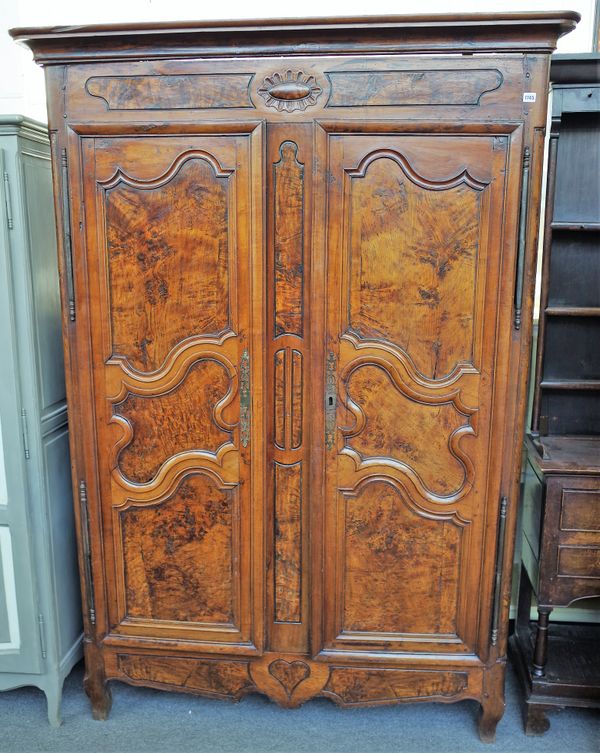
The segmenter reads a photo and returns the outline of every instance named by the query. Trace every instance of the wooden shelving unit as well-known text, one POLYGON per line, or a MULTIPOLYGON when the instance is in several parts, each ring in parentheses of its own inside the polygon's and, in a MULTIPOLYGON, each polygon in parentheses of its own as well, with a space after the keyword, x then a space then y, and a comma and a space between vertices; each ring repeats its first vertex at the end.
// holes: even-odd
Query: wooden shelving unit
POLYGON ((600 88, 597 83, 598 55, 580 55, 561 60, 559 55, 553 65, 553 105, 549 157, 541 300, 533 408, 532 432, 541 435, 583 435, 597 433, 600 422, 600 88))
POLYGON ((550 725, 545 712, 554 706, 600 707, 600 659, 597 649, 600 625, 553 624, 549 617, 556 607, 567 607, 584 599, 600 595, 600 566, 596 558, 600 547, 600 58, 597 54, 554 57, 550 71, 553 86, 552 125, 549 153, 540 318, 538 334, 531 431, 525 446, 526 462, 523 475, 521 575, 517 624, 510 641, 511 653, 525 691, 525 729, 528 734, 543 734, 550 725), (538 623, 529 621, 533 592, 537 598, 538 623))

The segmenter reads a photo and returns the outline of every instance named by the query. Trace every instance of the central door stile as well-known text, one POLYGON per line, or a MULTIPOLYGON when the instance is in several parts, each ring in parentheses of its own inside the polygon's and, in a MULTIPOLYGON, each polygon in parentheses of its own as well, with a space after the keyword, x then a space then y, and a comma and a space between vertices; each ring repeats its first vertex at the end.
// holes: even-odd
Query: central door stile
POLYGON ((267 394, 269 398, 267 409, 267 646, 272 651, 299 653, 308 651, 308 477, 310 465, 308 434, 309 411, 308 394, 310 366, 308 303, 310 279, 310 220, 312 165, 312 127, 308 124, 288 125, 270 124, 267 133, 267 394))

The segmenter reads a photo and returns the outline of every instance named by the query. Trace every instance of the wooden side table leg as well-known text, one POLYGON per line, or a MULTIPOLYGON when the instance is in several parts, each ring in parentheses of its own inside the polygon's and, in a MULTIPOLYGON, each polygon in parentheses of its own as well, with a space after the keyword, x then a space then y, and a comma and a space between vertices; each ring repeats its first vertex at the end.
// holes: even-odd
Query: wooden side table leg
POLYGON ((536 639, 534 650, 533 663, 533 675, 537 677, 542 677, 545 673, 545 666, 547 662, 547 652, 548 632, 549 616, 552 610, 551 608, 538 608, 538 619, 536 639))
POLYGON ((543 734, 550 728, 550 723, 545 713, 546 707, 542 705, 528 703, 526 705, 524 719, 525 734, 530 736, 543 734))
POLYGON ((517 615, 515 625, 515 633, 523 639, 528 639, 530 627, 530 615, 532 596, 532 585, 524 564, 521 562, 520 580, 519 585, 517 615))

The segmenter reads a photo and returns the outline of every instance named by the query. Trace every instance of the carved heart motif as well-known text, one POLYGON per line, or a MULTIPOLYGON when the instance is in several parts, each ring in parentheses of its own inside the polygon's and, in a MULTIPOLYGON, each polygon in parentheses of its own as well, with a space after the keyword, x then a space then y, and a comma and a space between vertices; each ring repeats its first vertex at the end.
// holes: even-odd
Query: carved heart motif
POLYGON ((306 663, 297 660, 290 662, 283 659, 278 659, 269 664, 269 672, 282 686, 290 699, 293 692, 298 685, 310 675, 310 668, 306 663))

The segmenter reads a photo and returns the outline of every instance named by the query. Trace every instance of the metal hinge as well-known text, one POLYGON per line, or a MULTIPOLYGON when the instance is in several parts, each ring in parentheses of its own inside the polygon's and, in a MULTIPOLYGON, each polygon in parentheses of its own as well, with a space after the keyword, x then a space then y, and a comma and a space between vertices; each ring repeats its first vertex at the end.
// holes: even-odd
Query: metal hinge
POLYGON ((21 409, 21 417, 22 431, 24 451, 25 459, 29 460, 30 458, 29 440, 28 436, 27 415, 26 409, 21 409))
POLYGON ((528 221, 529 182, 531 151, 529 147, 525 147, 523 159, 520 209, 517 260, 514 301, 514 328, 520 331, 522 314, 525 257, 528 221))
POLYGON ((13 221, 11 201, 10 191, 9 176, 8 172, 4 171, 3 175, 3 179, 5 190, 5 201, 7 220, 7 224, 9 229, 13 229, 14 225, 13 221))
POLYGON ((72 249, 71 227, 70 218, 70 204, 67 151, 65 147, 61 151, 61 181, 63 232, 64 258, 65 260, 65 273, 67 289, 69 320, 74 322, 76 317, 75 310, 75 304, 72 249))
POLYGON ((498 533, 496 559, 493 608, 492 615, 492 619, 491 642, 493 646, 497 645, 501 600, 502 580, 502 574, 505 546, 507 513, 508 507, 508 497, 502 496, 500 504, 498 533))
POLYGON ((84 567, 84 576, 86 588, 88 616, 92 625, 95 625, 96 621, 94 589, 92 574, 92 565, 90 539, 87 491, 86 481, 80 480, 79 487, 80 519, 81 524, 84 567))
POLYGON ((45 634, 45 623, 44 616, 40 613, 37 618, 38 622, 40 640, 41 654, 43 659, 46 659, 47 655, 46 643, 45 634))

